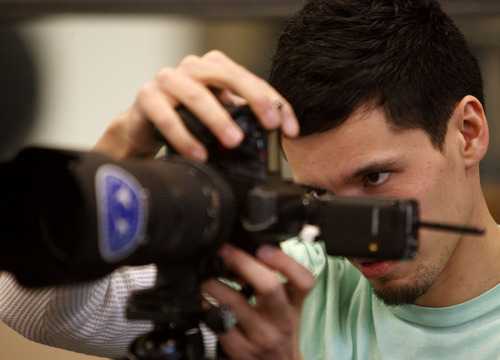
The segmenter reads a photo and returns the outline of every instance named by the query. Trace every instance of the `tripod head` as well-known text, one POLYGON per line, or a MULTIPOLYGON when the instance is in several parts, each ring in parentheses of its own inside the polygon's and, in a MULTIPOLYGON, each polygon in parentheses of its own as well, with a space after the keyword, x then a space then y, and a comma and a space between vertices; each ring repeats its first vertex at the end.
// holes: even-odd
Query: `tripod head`
POLYGON ((159 267, 157 282, 154 288, 135 293, 130 297, 126 315, 131 319, 146 319, 153 320, 155 325, 154 331, 139 338, 131 345, 128 356, 130 360, 159 360, 182 359, 196 360, 205 358, 202 336, 199 325, 200 321, 208 317, 209 310, 203 308, 201 295, 198 288, 199 282, 198 273, 194 270, 197 264, 191 263, 185 263, 172 266, 165 265, 159 267))

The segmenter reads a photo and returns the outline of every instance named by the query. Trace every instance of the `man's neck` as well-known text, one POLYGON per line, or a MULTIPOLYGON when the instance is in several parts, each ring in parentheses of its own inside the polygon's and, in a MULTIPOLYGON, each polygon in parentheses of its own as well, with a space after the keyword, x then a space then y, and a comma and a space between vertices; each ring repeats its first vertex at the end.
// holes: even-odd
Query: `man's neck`
POLYGON ((485 231, 485 235, 481 236, 468 235, 464 235, 449 261, 439 277, 429 290, 418 298, 415 303, 417 305, 431 307, 443 307, 456 305, 473 299, 481 295, 494 287, 500 283, 500 241, 500 229, 494 220, 488 215, 485 231))

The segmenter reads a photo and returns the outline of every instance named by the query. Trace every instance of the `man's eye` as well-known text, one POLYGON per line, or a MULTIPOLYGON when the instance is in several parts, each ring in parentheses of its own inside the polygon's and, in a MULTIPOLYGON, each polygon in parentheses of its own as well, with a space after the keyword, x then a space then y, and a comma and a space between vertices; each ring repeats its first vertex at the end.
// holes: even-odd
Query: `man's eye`
POLYGON ((311 191, 312 195, 316 198, 320 198, 321 196, 325 195, 327 191, 323 189, 312 189, 311 191))
POLYGON ((324 189, 314 188, 308 191, 314 198, 321 199, 319 198, 323 199, 327 196, 333 196, 333 194, 329 191, 324 189))
POLYGON ((365 178, 365 186, 376 186, 381 184, 385 182, 388 178, 390 176, 390 172, 377 172, 367 175, 365 178))

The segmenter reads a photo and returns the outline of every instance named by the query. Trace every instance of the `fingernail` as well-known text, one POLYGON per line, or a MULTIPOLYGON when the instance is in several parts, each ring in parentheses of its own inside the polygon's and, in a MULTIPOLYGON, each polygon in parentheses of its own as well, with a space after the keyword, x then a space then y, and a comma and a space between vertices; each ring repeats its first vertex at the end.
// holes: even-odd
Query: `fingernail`
POLYGON ((225 130, 224 137, 224 141, 226 145, 231 146, 235 146, 237 145, 243 140, 244 136, 243 132, 241 130, 231 126, 232 127, 227 127, 225 130))
POLYGON ((207 151, 201 150, 203 149, 196 148, 191 151, 191 157, 196 160, 202 161, 202 162, 206 161, 208 156, 206 152, 207 151))
POLYGON ((264 120, 267 126, 273 128, 277 127, 279 124, 279 116, 275 109, 271 109, 267 111, 264 116, 264 120))
POLYGON ((229 246, 223 245, 222 246, 218 251, 217 253, 219 257, 224 258, 228 256, 229 256, 230 250, 229 246))
POLYGON ((270 245, 263 245, 258 249, 256 253, 257 257, 263 260, 269 260, 273 258, 278 250, 280 249, 276 246, 270 245))
POLYGON ((291 118, 287 118, 284 120, 283 129, 284 133, 288 136, 293 137, 297 136, 299 133, 299 127, 297 121, 291 118))

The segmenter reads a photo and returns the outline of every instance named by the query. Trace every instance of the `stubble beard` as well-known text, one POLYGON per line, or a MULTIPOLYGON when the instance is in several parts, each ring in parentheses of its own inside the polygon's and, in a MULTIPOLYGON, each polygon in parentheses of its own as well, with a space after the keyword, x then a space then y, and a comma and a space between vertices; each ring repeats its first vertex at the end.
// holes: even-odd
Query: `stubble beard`
POLYGON ((374 287, 371 283, 370 285, 375 296, 385 304, 389 306, 399 306, 413 304, 419 297, 427 292, 436 280, 440 273, 440 270, 436 269, 432 269, 425 272, 421 272, 414 275, 411 282, 405 286, 393 287, 385 286, 374 287))

